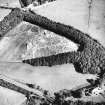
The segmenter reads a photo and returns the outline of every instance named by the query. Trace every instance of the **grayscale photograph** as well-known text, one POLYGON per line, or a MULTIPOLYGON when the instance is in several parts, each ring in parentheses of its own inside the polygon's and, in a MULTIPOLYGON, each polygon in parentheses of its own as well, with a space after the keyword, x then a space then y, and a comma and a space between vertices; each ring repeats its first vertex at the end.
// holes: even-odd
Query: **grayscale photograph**
POLYGON ((105 0, 0 0, 0 105, 105 105, 105 72, 104 74, 105 66, 105 0))

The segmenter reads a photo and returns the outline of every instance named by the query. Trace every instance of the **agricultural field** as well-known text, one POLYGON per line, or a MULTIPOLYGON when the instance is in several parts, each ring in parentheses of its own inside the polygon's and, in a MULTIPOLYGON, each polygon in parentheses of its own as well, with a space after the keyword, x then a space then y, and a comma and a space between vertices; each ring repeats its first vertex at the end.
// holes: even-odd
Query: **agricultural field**
MULTIPOLYGON (((19 81, 19 86, 26 88, 22 85, 26 83, 35 84, 36 84, 45 90, 48 90, 52 97, 53 95, 54 97, 54 93, 59 92, 64 89, 66 90, 77 89, 81 88, 85 85, 90 85, 90 83, 86 80, 88 79, 92 79, 94 80, 98 78, 96 74, 83 74, 76 71, 74 65, 71 63, 64 64, 60 65, 48 66, 42 66, 40 65, 36 67, 26 63, 21 62, 24 60, 36 58, 46 57, 49 56, 49 57, 57 54, 70 52, 75 51, 77 51, 79 47, 79 44, 75 43, 68 39, 58 34, 56 34, 43 28, 28 22, 22 21, 12 29, 7 32, 0 40, 0 79, 3 76, 10 79, 10 80, 14 80, 12 83, 16 84, 14 83, 15 79, 17 85, 19 81)), ((72 26, 77 29, 85 33, 89 34, 89 36, 95 39, 99 42, 100 42, 103 47, 105 47, 105 30, 104 32, 105 24, 105 1, 103 0, 59 0, 48 3, 48 2, 39 6, 35 6, 32 4, 25 8, 28 10, 29 9, 35 13, 42 16, 46 17, 51 20, 57 22, 59 22, 63 24, 72 26)), ((23 95, 17 92, 10 89, 5 88, 1 86, 0 89, 0 105, 31 105, 26 103, 26 97, 23 95)), ((99 103, 99 105, 104 105, 105 99, 105 93, 104 80, 103 78, 103 82, 101 85, 102 91, 102 95, 93 93, 91 96, 87 97, 85 96, 81 98, 75 98, 71 97, 67 98, 68 102, 69 103, 64 103, 64 105, 74 105, 72 104, 79 105, 86 105, 90 104, 96 105, 94 104, 99 103)), ((16 7, 20 8, 21 7, 18 0, 14 1, 15 0, 0 0, 0 5, 7 5, 10 7, 16 7)), ((4 9, 0 9, 0 20, 2 21, 6 15, 7 15, 12 11, 10 10, 4 9)), ((59 102, 59 104, 55 103, 55 105, 61 105, 59 102)), ((30 104, 33 105, 35 104, 30 104)))

